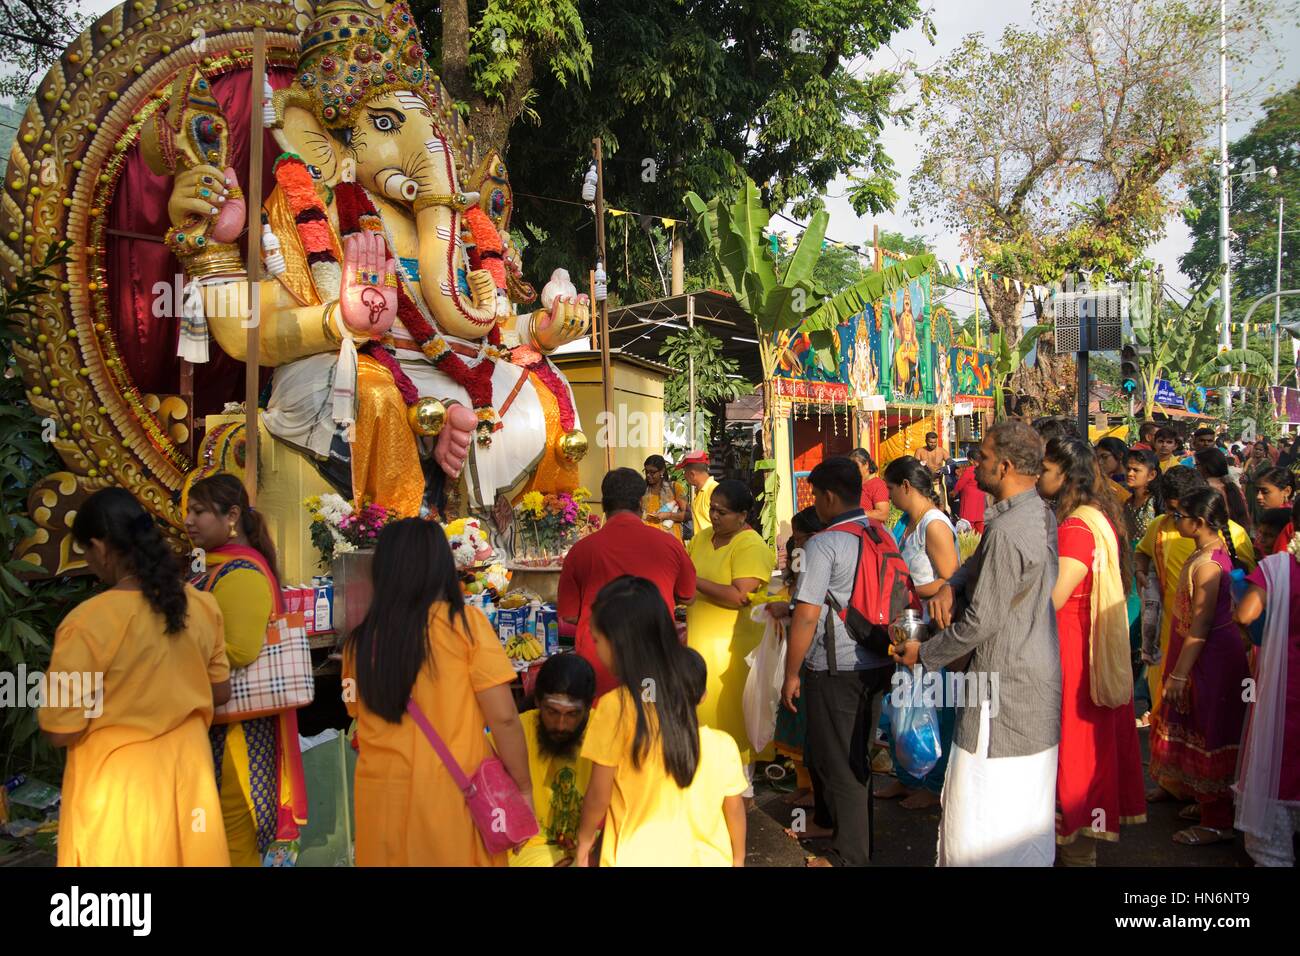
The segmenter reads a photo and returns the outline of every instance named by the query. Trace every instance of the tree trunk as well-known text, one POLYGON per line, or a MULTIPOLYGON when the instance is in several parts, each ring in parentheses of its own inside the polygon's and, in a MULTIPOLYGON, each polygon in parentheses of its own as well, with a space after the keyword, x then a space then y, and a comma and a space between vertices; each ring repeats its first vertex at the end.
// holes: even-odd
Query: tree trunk
POLYGON ((440 5, 442 14, 442 53, 441 78, 448 91, 459 100, 470 101, 474 95, 468 67, 469 28, 467 0, 442 0, 440 5))
POLYGON ((519 67, 502 101, 489 103, 474 87, 468 64, 470 35, 467 0, 445 0, 442 4, 442 81, 452 96, 470 105, 469 128, 475 143, 474 155, 476 163, 494 149, 505 157, 509 131, 523 111, 525 98, 533 82, 535 69, 527 49, 519 55, 519 67))
MULTIPOLYGON (((1012 376, 1008 387, 1015 401, 1006 403, 1008 412, 1032 417, 1058 413, 1069 405, 1069 397, 1075 388, 1075 363, 1067 356, 1056 354, 1054 335, 1049 332, 1038 337, 1034 364, 1023 363, 1012 376)), ((1023 287, 1018 291, 1014 284, 1004 285, 999 279, 982 283, 979 289, 994 330, 1002 332, 1013 351, 1024 336, 1021 318, 1025 296, 1023 287)), ((1044 302, 1034 299, 1036 325, 1044 320, 1044 302)))

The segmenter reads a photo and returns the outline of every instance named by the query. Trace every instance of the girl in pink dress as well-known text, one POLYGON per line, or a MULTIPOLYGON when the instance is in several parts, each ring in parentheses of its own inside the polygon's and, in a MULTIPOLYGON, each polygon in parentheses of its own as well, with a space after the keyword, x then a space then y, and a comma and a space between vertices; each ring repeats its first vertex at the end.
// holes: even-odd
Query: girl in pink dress
POLYGON ((1179 534, 1194 541, 1198 549, 1184 565, 1173 614, 1165 685, 1161 703, 1152 715, 1150 775, 1163 785, 1168 782, 1194 794, 1200 809, 1200 824, 1175 833, 1174 842, 1192 846, 1234 840, 1232 791, 1246 711, 1244 688, 1250 673, 1242 637, 1234 622, 1231 583, 1234 554, 1228 530, 1228 512, 1222 496, 1212 488, 1202 488, 1179 499, 1179 511, 1171 513, 1179 534))

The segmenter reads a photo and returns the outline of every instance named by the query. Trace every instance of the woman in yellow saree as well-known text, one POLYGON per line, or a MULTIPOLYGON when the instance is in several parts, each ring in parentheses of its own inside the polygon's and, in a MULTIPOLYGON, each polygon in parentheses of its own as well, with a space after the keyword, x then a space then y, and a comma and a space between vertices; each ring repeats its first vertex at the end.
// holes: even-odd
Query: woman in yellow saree
MULTIPOLYGON (((275 566, 275 549, 262 517, 253 511, 242 483, 233 475, 222 473, 195 481, 188 493, 185 528, 193 543, 204 552, 206 567, 191 580, 195 587, 212 594, 220 605, 225 624, 226 651, 231 668, 245 667, 258 659, 272 615, 284 612, 275 566)), ((294 840, 306 819, 306 798, 295 710, 280 714, 212 726, 210 736, 232 866, 259 866, 272 842, 294 840)))

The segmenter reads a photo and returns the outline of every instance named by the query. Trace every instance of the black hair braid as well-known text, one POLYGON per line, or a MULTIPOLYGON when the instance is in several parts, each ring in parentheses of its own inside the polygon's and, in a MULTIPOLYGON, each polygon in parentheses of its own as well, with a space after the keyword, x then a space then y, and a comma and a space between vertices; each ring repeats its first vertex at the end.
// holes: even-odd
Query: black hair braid
POLYGON ((188 599, 176 556, 149 514, 129 492, 119 487, 109 487, 96 492, 84 501, 77 511, 72 527, 73 537, 84 549, 97 539, 127 567, 140 584, 142 593, 151 609, 165 618, 165 633, 173 635, 182 631, 186 625, 188 599))
POLYGON ((165 617, 167 635, 175 634, 185 629, 187 617, 187 598, 174 552, 169 547, 152 519, 145 513, 132 520, 128 526, 125 554, 141 586, 142 591, 150 606, 165 617))

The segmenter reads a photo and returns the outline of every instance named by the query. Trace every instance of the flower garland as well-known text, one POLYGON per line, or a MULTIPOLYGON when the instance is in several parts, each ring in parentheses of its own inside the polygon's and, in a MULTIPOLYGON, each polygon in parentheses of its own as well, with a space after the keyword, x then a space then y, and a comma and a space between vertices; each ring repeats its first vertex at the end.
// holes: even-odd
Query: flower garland
POLYGON ((503 291, 506 289, 506 270, 503 258, 504 246, 499 232, 488 216, 481 208, 474 206, 464 212, 464 219, 473 240, 477 267, 486 269, 493 277, 496 288, 503 291))
MULTIPOLYGON (((484 358, 473 367, 467 365, 449 346, 432 321, 411 295, 404 272, 403 280, 398 287, 398 318, 433 365, 466 390, 478 419, 479 441, 483 443, 499 420, 493 401, 492 377, 496 359, 507 354, 499 347, 500 329, 494 324, 488 335, 484 358)), ((363 229, 383 232, 382 220, 371 199, 362 186, 356 183, 340 183, 334 191, 340 231, 344 235, 363 229)), ((391 239, 385 235, 389 256, 392 248, 391 239)))
POLYGON ((285 196, 307 255, 307 262, 317 291, 323 302, 336 301, 340 296, 341 268, 326 211, 317 191, 316 184, 303 161, 295 154, 286 152, 276 159, 273 172, 278 185, 285 196))
POLYGON ((541 380, 555 397, 558 407, 561 428, 566 433, 575 427, 575 413, 569 391, 560 375, 545 357, 539 357, 534 361, 523 366, 529 372, 541 380))

